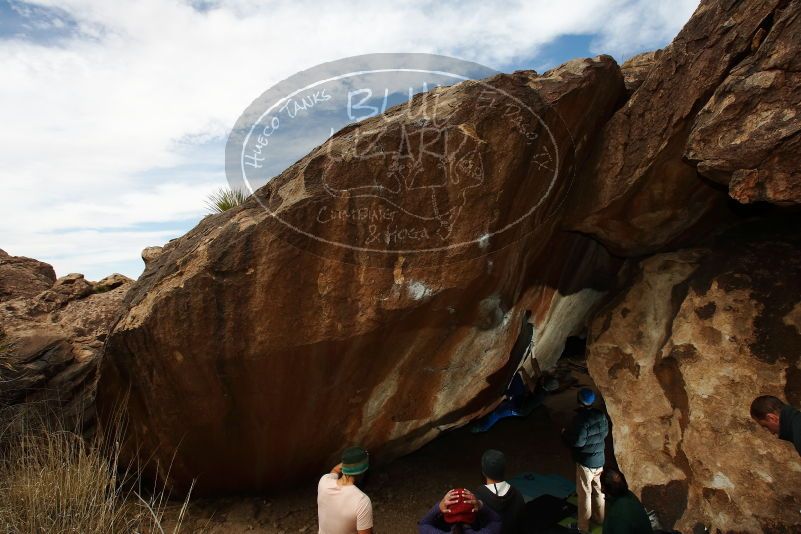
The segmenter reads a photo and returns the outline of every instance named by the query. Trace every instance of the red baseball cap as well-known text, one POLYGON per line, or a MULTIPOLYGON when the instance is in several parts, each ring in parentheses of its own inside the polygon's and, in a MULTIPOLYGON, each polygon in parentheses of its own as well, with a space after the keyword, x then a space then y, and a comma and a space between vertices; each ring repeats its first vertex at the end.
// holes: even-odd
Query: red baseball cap
POLYGON ((475 522, 476 518, 476 514, 473 510, 473 504, 467 502, 468 496, 467 498, 468 492, 464 489, 454 489, 458 501, 449 507, 450 512, 444 514, 444 521, 449 524, 460 523, 471 524, 475 522))

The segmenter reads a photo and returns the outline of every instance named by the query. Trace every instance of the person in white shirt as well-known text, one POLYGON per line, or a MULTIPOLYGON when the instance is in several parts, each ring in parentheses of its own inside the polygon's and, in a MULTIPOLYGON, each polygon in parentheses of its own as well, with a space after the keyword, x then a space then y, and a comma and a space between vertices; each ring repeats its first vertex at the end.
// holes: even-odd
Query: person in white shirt
POLYGON ((366 450, 360 447, 350 447, 343 452, 342 462, 333 468, 331 472, 323 476, 319 481, 317 498, 319 534, 373 534, 373 522, 372 505, 369 497, 358 487, 369 467, 369 456, 366 450))

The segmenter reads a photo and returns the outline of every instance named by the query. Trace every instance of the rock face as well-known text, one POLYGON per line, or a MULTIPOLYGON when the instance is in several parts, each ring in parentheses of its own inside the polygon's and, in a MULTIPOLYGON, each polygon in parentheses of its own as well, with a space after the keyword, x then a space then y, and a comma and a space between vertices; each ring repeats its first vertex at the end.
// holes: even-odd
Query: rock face
POLYGON ((146 266, 147 265, 152 262, 160 256, 164 248, 160 246, 151 246, 143 249, 141 253, 141 256, 146 266))
POLYGON ((763 228, 740 229, 709 247, 655 255, 637 265, 633 284, 593 320, 588 344, 590 372, 603 394, 614 428, 616 458, 645 505, 658 511, 663 527, 697 533, 699 524, 723 532, 793 531, 799 523, 798 504, 801 500, 801 463, 792 445, 778 440, 749 419, 750 402, 758 395, 773 394, 798 406, 801 398, 801 254, 799 222, 763 228))
POLYGON ((801 59, 798 50, 801 39, 801 2, 782 2, 782 7, 775 11, 771 19, 763 23, 753 38, 746 57, 732 70, 699 113, 689 138, 685 154, 688 159, 697 162, 699 172, 707 178, 728 186, 731 197, 742 203, 765 201, 783 205, 801 205, 801 78, 801 59))
MULTIPOLYGON (((205 219, 187 235, 166 245, 126 296, 126 308, 105 344, 98 405, 111 406, 130 388, 128 456, 136 449, 171 467, 169 476, 175 487, 184 490, 195 477, 199 494, 258 490, 315 475, 330 466, 344 446, 358 441, 384 460, 415 449, 443 431, 483 413, 496 402, 525 354, 513 351, 527 321, 534 326, 535 359, 522 362, 533 369, 550 366, 558 356, 565 338, 583 327, 588 312, 607 288, 605 277, 617 267, 600 245, 580 236, 555 231, 572 178, 574 164, 585 156, 591 136, 610 116, 625 90, 618 66, 607 56, 575 61, 539 77, 528 71, 442 88, 342 131, 270 182, 241 207, 205 219), (405 169, 385 156, 401 143, 405 131, 418 129, 424 115, 435 116, 443 144, 461 138, 453 168, 425 156, 415 180, 439 179, 444 171, 455 172, 433 200, 436 208, 458 199, 462 222, 439 221, 425 237, 439 236, 445 244, 461 242, 488 221, 509 222, 539 198, 548 197, 536 214, 506 234, 487 238, 466 249, 441 247, 429 255, 398 252, 375 258, 360 251, 333 248, 326 243, 365 232, 348 218, 319 221, 320 203, 335 198, 336 213, 348 213, 353 199, 337 190, 353 180, 405 169), (315 241, 279 225, 259 202, 294 224, 312 224, 315 241), (527 179, 543 164, 561 170, 552 188, 527 179), (501 93, 535 112, 544 122, 505 105, 501 93), (483 172, 480 195, 455 187, 472 183, 477 168, 483 172), (545 122, 560 152, 544 152, 545 122), (364 145, 381 147, 369 158, 348 156, 364 145), (592 99, 592 108, 579 107, 592 99)), ((431 209, 432 196, 411 192, 412 209, 431 209)), ((369 210, 385 209, 393 199, 372 198, 369 210)))
MULTIPOLYGON (((69 426, 79 423, 86 429, 91 429, 95 419, 94 398, 98 360, 111 321, 132 281, 117 273, 97 283, 88 282, 81 274, 71 274, 54 281, 48 288, 34 296, 22 296, 0 303, 0 403, 4 406, 28 403, 45 404, 59 410, 65 424, 69 426)), ((27 274, 27 280, 37 280, 40 272, 53 273, 52 266, 23 257, 16 265, 26 265, 32 272, 27 274)), ((26 278, 15 273, 16 280, 26 278)), ((36 284, 25 287, 29 292, 36 284)))
POLYGON ((792 73, 798 54, 797 33, 798 3, 779 0, 753 0, 741 2, 703 1, 687 25, 663 51, 641 85, 604 128, 590 161, 581 173, 571 199, 571 212, 565 227, 596 237, 618 254, 639 255, 653 252, 695 234, 687 231, 720 208, 724 197, 698 174, 718 176, 717 181, 733 181, 734 196, 739 199, 775 198, 784 202, 792 198, 797 166, 798 119, 794 114, 798 96, 797 73, 792 73), (775 193, 745 193, 763 183, 775 193), (760 161, 779 146, 775 164, 760 161), (742 151, 741 147, 751 144, 754 148, 742 151), (794 153, 785 159, 786 150, 794 153))
POLYGON ((263 490, 314 475, 333 464, 344 445, 360 442, 385 461, 491 409, 518 365, 535 372, 553 365, 567 336, 580 332, 620 266, 607 252, 628 258, 672 250, 641 262, 637 281, 593 323, 589 368, 605 395, 614 423, 618 460, 647 505, 659 509, 664 526, 750 530, 781 528, 797 518, 798 459, 748 421, 748 403, 758 393, 783 393, 790 401, 799 401, 798 244, 793 236, 722 241, 707 248, 687 248, 740 216, 730 201, 798 204, 799 0, 704 1, 676 39, 664 50, 632 58, 622 70, 608 57, 572 61, 541 76, 525 71, 428 91, 382 115, 346 127, 256 192, 243 206, 206 218, 186 236, 142 253, 147 269, 125 297, 124 307, 105 344, 97 401, 104 412, 128 392, 129 436, 122 455, 154 458, 153 471, 170 464, 169 479, 179 491, 197 480, 198 494, 263 490))
POLYGON ((0 249, 0 302, 20 297, 32 296, 51 287, 56 279, 55 273, 51 265, 29 258, 12 256, 0 249))
POLYGON ((625 61, 621 66, 621 71, 623 75, 626 91, 629 97, 640 87, 660 57, 662 52, 661 50, 657 50, 639 54, 625 61))

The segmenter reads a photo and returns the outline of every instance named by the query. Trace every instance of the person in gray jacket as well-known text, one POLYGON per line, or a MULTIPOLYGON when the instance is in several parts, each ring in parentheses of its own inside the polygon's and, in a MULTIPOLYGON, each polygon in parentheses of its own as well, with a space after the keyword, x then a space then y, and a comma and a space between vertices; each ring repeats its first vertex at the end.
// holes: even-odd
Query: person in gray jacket
POLYGON ((801 455, 801 412, 786 404, 776 397, 767 395, 758 397, 752 402, 750 410, 751 416, 758 424, 783 440, 793 443, 799 455, 801 455))
POLYGON ((592 389, 582 388, 578 393, 579 407, 570 427, 563 432, 564 438, 573 451, 573 457, 576 464, 576 482, 578 498, 578 529, 582 532, 589 532, 590 518, 599 524, 603 524, 605 503, 600 479, 605 461, 605 440, 608 433, 608 422, 605 414, 600 410, 593 408, 596 396, 592 389))

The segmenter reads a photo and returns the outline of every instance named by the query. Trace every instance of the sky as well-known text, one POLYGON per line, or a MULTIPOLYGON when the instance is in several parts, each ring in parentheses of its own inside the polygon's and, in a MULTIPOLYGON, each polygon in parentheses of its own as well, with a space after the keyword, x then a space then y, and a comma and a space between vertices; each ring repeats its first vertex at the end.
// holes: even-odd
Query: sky
POLYGON ((572 58, 609 54, 620 62, 640 52, 661 48, 673 39, 698 5, 698 0, 494 0, 321 1, 301 0, 76 0, 27 2, 0 0, 0 248, 11 254, 37 258, 53 265, 58 276, 79 271, 94 281, 116 271, 136 279, 144 266, 139 254, 145 246, 160 245, 189 231, 207 212, 206 197, 226 184, 224 153, 227 135, 244 109, 265 90, 294 73, 326 61, 374 52, 421 52, 442 54, 473 61, 503 72, 525 69, 544 71, 572 58))

